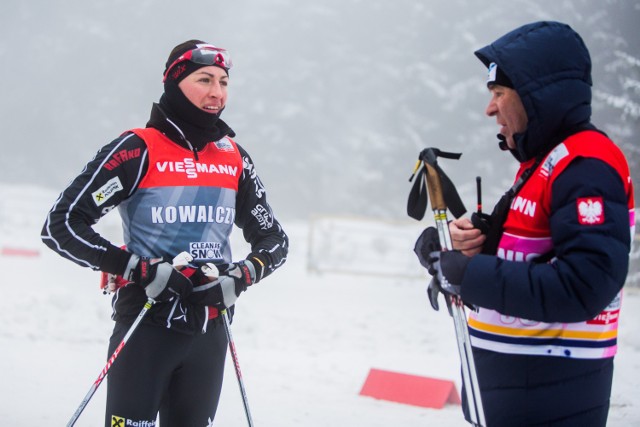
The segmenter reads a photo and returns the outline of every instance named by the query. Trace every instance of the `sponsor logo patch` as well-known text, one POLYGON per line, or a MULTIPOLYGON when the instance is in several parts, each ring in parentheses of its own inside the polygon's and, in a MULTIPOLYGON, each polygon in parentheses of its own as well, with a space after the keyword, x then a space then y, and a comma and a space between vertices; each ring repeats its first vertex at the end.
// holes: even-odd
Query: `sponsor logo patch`
POLYGON ((189 247, 189 252, 194 259, 222 259, 222 247, 221 243, 217 242, 190 242, 189 247))
POLYGON ((588 197, 584 198, 577 198, 576 205, 578 217, 578 222, 582 225, 598 225, 603 224, 605 218, 603 201, 602 197, 588 197))
POLYGON ((497 68, 497 64, 493 62, 489 64, 488 71, 487 82, 492 82, 496 80, 497 68))
POLYGON ((566 157, 569 153, 564 143, 561 143, 553 149, 544 161, 542 166, 540 170, 541 176, 547 177, 552 174, 553 170, 560 160, 566 157))
POLYGON ((110 179, 107 183, 95 192, 92 193, 93 199, 97 206, 101 206, 103 204, 108 200, 116 193, 124 189, 118 177, 113 177, 115 178, 110 179))
POLYGON ((234 176, 238 176, 238 168, 232 165, 203 163, 194 161, 193 159, 188 158, 184 158, 184 161, 168 161, 156 162, 156 169, 162 173, 173 173, 186 174, 187 178, 193 179, 198 177, 201 174, 216 174, 234 176))
POLYGON ((223 138, 218 141, 213 142, 215 145, 220 151, 231 152, 235 151, 234 147, 231 142, 227 139, 223 138))
POLYGON ((255 188, 256 197, 261 199, 265 191, 264 187, 260 179, 257 174, 256 170, 253 164, 248 157, 243 157, 243 168, 254 182, 255 188))
POLYGON ((156 424, 155 420, 135 420, 127 419, 123 417, 112 415, 111 418, 111 427, 155 427, 156 424))
POLYGON ((260 225, 261 229, 267 230, 273 226, 273 217, 270 211, 266 209, 263 205, 259 204, 255 206, 255 208, 251 210, 252 215, 254 216, 260 225))
POLYGON ((585 323, 592 325, 606 325, 615 323, 618 321, 619 317, 620 310, 619 309, 615 310, 606 310, 597 315, 594 319, 588 321, 585 323))
POLYGON ((511 203, 510 209, 524 214, 531 217, 535 217, 537 203, 527 199, 520 196, 517 196, 511 203))
POLYGON ((136 158, 140 157, 141 152, 140 147, 132 150, 122 150, 114 153, 104 165, 103 167, 108 170, 112 170, 116 168, 126 161, 136 158))

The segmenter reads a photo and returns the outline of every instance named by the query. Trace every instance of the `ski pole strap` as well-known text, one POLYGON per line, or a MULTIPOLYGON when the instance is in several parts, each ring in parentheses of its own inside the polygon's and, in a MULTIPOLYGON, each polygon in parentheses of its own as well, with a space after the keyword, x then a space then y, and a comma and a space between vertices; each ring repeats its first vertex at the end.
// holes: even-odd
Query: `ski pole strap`
POLYGON ((421 220, 424 216, 428 203, 428 190, 425 186, 424 174, 427 174, 427 181, 435 184, 430 186, 432 193, 432 199, 434 198, 433 191, 442 196, 442 200, 432 200, 432 203, 443 203, 444 206, 432 206, 438 209, 449 209, 456 219, 464 214, 466 210, 454 185, 438 164, 437 159, 439 157, 458 160, 462 153, 452 153, 443 151, 436 148, 426 148, 419 154, 419 158, 413 173, 409 180, 410 181, 417 177, 410 192, 407 207, 407 212, 409 216, 417 220, 421 220))

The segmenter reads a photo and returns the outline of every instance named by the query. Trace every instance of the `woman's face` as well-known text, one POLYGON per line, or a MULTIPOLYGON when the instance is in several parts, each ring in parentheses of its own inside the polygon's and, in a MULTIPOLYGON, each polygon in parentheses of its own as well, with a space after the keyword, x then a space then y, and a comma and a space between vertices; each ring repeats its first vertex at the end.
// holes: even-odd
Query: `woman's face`
POLYGON ((206 66, 199 69, 189 75, 181 81, 178 85, 188 100, 201 110, 211 114, 219 114, 226 104, 227 96, 228 76, 224 69, 216 66, 206 66))

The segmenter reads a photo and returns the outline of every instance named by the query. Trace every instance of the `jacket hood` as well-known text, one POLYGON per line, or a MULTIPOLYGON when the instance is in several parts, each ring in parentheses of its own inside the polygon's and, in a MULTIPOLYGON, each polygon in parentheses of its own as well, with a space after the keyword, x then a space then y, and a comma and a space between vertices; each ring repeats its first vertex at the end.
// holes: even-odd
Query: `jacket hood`
POLYGON ((591 113, 591 60, 588 50, 581 37, 568 25, 557 22, 542 21, 525 25, 508 33, 489 45, 478 50, 474 53, 487 67, 494 61, 510 80, 521 99, 528 117, 528 127, 523 133, 514 135, 516 149, 511 151, 517 159, 522 162, 544 154, 576 130, 589 124, 591 113))

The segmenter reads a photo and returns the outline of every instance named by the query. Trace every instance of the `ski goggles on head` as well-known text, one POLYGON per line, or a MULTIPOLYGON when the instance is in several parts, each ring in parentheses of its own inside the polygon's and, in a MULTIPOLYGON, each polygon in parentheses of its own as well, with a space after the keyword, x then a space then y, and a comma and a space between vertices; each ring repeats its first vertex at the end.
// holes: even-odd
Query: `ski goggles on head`
POLYGON ((163 78, 163 82, 166 81, 169 72, 178 64, 185 61, 189 61, 203 65, 215 65, 223 68, 226 70, 232 68, 232 63, 231 58, 227 50, 211 46, 204 46, 189 51, 178 57, 167 69, 163 78))

